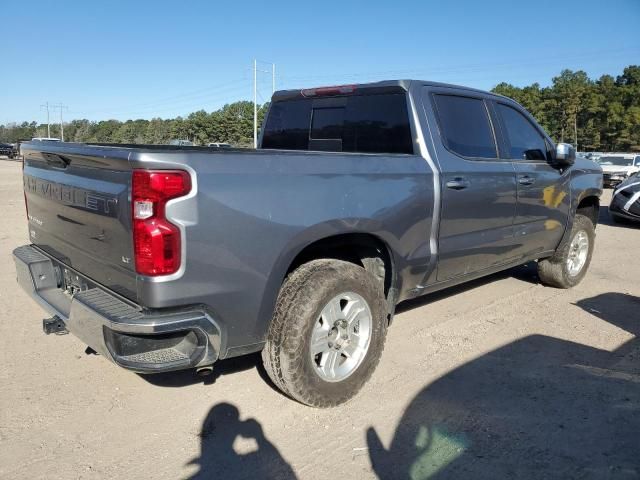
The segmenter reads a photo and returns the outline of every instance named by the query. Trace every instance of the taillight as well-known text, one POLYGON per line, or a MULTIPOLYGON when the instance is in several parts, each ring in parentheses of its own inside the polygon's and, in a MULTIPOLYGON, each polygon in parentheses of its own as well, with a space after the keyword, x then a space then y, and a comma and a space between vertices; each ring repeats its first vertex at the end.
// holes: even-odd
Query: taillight
POLYGON ((165 275, 174 273, 180 268, 181 250, 180 231, 178 227, 168 221, 165 216, 165 207, 168 200, 188 194, 191 190, 191 180, 189 175, 186 171, 178 170, 134 170, 132 180, 132 208, 134 252, 136 271, 140 274, 150 276, 165 275))

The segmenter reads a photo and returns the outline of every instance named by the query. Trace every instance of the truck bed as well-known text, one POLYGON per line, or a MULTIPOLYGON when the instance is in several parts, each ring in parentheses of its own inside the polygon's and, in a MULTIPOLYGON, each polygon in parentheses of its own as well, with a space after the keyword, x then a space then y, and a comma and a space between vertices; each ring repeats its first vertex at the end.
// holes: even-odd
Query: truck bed
POLYGON ((278 291, 288 267, 300 250, 313 241, 339 232, 374 232, 416 268, 402 268, 415 286, 423 277, 430 258, 429 240, 434 199, 432 173, 422 157, 415 155, 232 149, 146 145, 114 145, 59 143, 54 144, 24 143, 25 176, 35 178, 36 191, 26 191, 32 244, 65 266, 144 309, 158 310, 189 305, 207 305, 212 315, 228 328, 222 349, 248 343, 250 349, 259 349, 278 291), (190 195, 167 203, 167 214, 181 230, 183 243, 182 268, 172 276, 152 277, 137 274, 133 265, 130 192, 133 169, 187 170, 193 181, 190 195), (72 192, 74 203, 42 195, 42 190, 72 192))

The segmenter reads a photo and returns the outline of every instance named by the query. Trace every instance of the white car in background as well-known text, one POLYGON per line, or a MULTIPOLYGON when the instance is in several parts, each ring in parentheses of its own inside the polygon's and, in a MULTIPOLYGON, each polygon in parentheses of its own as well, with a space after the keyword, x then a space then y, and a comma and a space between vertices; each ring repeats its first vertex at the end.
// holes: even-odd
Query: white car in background
POLYGON ((178 139, 174 139, 169 142, 169 145, 176 146, 194 146, 194 143, 188 140, 178 139))
POLYGON ((603 187, 614 187, 625 180, 632 175, 640 171, 640 154, 636 153, 610 153, 602 156, 597 160, 603 171, 603 187))

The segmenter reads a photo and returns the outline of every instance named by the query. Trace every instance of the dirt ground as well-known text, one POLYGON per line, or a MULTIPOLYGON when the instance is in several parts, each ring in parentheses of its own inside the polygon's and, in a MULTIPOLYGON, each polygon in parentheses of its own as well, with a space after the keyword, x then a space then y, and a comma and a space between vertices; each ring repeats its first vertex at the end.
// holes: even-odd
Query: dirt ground
MULTIPOLYGON (((94 479, 101 478, 249 478, 356 479, 379 478, 640 478, 640 227, 613 225, 603 206, 591 270, 580 286, 568 291, 544 287, 538 283, 534 266, 524 266, 400 306, 378 370, 363 391, 347 405, 330 410, 311 409, 285 398, 266 380, 258 355, 216 363, 215 374, 202 380, 189 372, 144 377, 120 369, 99 356, 85 354, 85 345, 72 336, 45 336, 42 332, 43 311, 16 286, 11 250, 28 242, 19 163, 0 159, 0 456, 0 478, 94 479)), ((607 190, 602 203, 607 206, 611 193, 607 190)))

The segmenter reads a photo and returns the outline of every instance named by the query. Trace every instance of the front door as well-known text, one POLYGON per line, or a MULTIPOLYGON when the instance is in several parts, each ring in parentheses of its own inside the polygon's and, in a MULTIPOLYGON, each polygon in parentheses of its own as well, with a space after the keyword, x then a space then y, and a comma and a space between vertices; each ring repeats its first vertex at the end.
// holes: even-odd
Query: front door
POLYGON ((519 246, 518 253, 524 257, 530 257, 542 252, 554 251, 560 241, 565 229, 570 203, 570 174, 550 166, 550 144, 544 137, 539 128, 527 114, 515 105, 497 102, 495 108, 504 133, 506 154, 514 164, 517 182, 517 207, 514 225, 514 235, 519 246))
POLYGON ((514 257, 514 245, 513 224, 516 208, 516 184, 513 163, 499 159, 496 138, 487 100, 480 94, 448 88, 429 89, 424 98, 426 109, 432 108, 431 113, 438 127, 441 141, 434 142, 441 171, 441 215, 439 228, 437 281, 442 281, 487 269, 507 262, 514 257))

